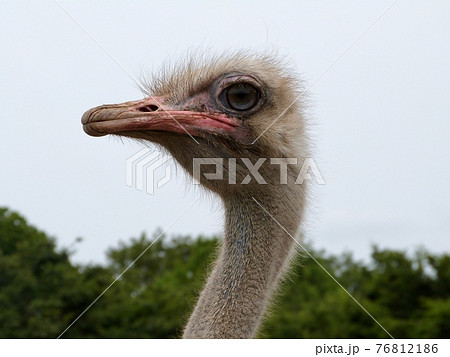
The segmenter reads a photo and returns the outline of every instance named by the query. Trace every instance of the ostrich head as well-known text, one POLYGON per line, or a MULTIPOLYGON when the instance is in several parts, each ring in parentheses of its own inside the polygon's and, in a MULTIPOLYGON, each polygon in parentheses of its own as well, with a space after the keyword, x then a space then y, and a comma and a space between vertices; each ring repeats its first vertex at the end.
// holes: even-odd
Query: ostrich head
MULTIPOLYGON (((84 114, 82 120, 84 131, 91 136, 100 136, 111 134, 150 141, 165 147, 188 172, 192 174, 194 158, 222 158, 224 175, 222 179, 207 180, 203 174, 216 172, 217 167, 212 165, 201 165, 200 183, 223 197, 241 191, 241 185, 229 185, 230 175, 235 175, 235 181, 239 184, 248 174, 248 167, 239 159, 246 158, 254 165, 260 158, 303 158, 306 154, 305 126, 300 102, 296 101, 298 94, 298 83, 279 62, 269 57, 244 54, 238 54, 226 57, 218 57, 207 60, 189 60, 169 72, 166 68, 160 76, 142 86, 145 95, 145 99, 114 105, 104 105, 91 109, 84 114), (229 166, 229 158, 238 158, 232 171, 229 166)), ((266 182, 276 184, 279 179, 279 174, 269 160, 265 160, 257 169, 266 182)), ((298 165, 290 165, 288 173, 293 177, 299 172, 300 159, 298 165)), ((258 190, 255 179, 246 185, 246 190, 258 190)))
POLYGON ((307 146, 302 106, 298 101, 297 82, 277 61, 267 57, 238 54, 201 61, 192 60, 153 80, 151 85, 144 85, 145 99, 114 105, 103 105, 92 109, 83 114, 82 123, 86 133, 95 137, 111 134, 150 141, 166 148, 180 164, 206 187, 221 196, 225 210, 225 233, 221 250, 213 270, 184 331, 184 338, 238 338, 254 336, 269 300, 293 249, 293 236, 299 231, 304 209, 305 186, 296 184, 307 146), (204 160, 198 171, 194 171, 196 159, 204 160), (273 159, 284 161, 284 165, 273 165, 273 159))

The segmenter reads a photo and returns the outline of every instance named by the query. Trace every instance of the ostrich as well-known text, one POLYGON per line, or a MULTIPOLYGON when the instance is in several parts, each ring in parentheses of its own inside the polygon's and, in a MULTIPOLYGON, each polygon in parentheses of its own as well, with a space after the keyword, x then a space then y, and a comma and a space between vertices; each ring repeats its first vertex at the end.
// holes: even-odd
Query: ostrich
POLYGON ((117 135, 152 142, 166 149, 188 173, 193 174, 196 158, 220 158, 222 177, 208 174, 217 173, 217 165, 208 164, 200 165, 200 184, 220 197, 225 211, 225 233, 218 257, 184 331, 183 338, 250 338, 254 337, 273 294, 295 251, 293 237, 298 235, 304 214, 306 186, 296 182, 308 150, 303 104, 297 100, 299 83, 279 61, 269 56, 240 53, 206 60, 190 60, 169 71, 163 71, 149 83, 143 85, 145 99, 118 104, 98 106, 87 111, 82 117, 83 131, 92 136, 117 135), (280 159, 292 160, 282 164, 280 159))

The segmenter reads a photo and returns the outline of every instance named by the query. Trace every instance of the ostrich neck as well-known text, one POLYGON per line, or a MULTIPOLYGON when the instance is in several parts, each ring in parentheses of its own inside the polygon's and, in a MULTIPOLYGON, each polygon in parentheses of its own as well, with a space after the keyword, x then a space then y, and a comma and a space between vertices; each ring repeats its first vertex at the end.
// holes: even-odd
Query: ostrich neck
POLYGON ((262 192, 224 199, 226 218, 224 240, 216 263, 184 332, 184 338, 254 338, 265 310, 291 252, 294 241, 280 226, 281 225, 294 237, 301 220, 303 203, 301 192, 293 192, 292 187, 286 186, 279 186, 262 192), (253 196, 280 224, 276 222, 254 201, 253 196))

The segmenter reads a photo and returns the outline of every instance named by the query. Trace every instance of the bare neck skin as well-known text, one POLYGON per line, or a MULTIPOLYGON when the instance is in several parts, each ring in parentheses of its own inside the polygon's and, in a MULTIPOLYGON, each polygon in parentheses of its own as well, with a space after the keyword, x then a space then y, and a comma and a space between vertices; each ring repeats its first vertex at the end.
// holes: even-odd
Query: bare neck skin
POLYGON ((225 235, 218 259, 187 325, 184 332, 184 338, 251 338, 255 336, 262 317, 292 251, 294 240, 279 226, 281 225, 295 238, 303 213, 303 202, 301 192, 294 192, 303 189, 302 187, 279 186, 274 188, 269 189, 244 196, 227 198, 224 202, 226 214, 225 235), (276 223, 252 198, 253 197, 281 224, 276 223))

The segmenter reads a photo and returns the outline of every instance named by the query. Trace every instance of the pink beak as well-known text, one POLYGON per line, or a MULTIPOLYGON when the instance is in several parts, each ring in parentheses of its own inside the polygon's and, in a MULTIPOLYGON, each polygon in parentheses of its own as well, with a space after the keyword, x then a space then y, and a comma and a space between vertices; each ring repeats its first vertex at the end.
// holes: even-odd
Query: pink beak
POLYGON ((82 117, 83 130, 89 135, 94 136, 102 136, 110 134, 123 134, 128 132, 143 131, 166 131, 197 136, 210 132, 226 135, 230 136, 242 142, 249 140, 248 131, 242 127, 239 120, 218 112, 204 112, 185 110, 164 105, 164 98, 160 97, 148 97, 142 100, 127 102, 121 104, 103 105, 88 110, 82 117))

